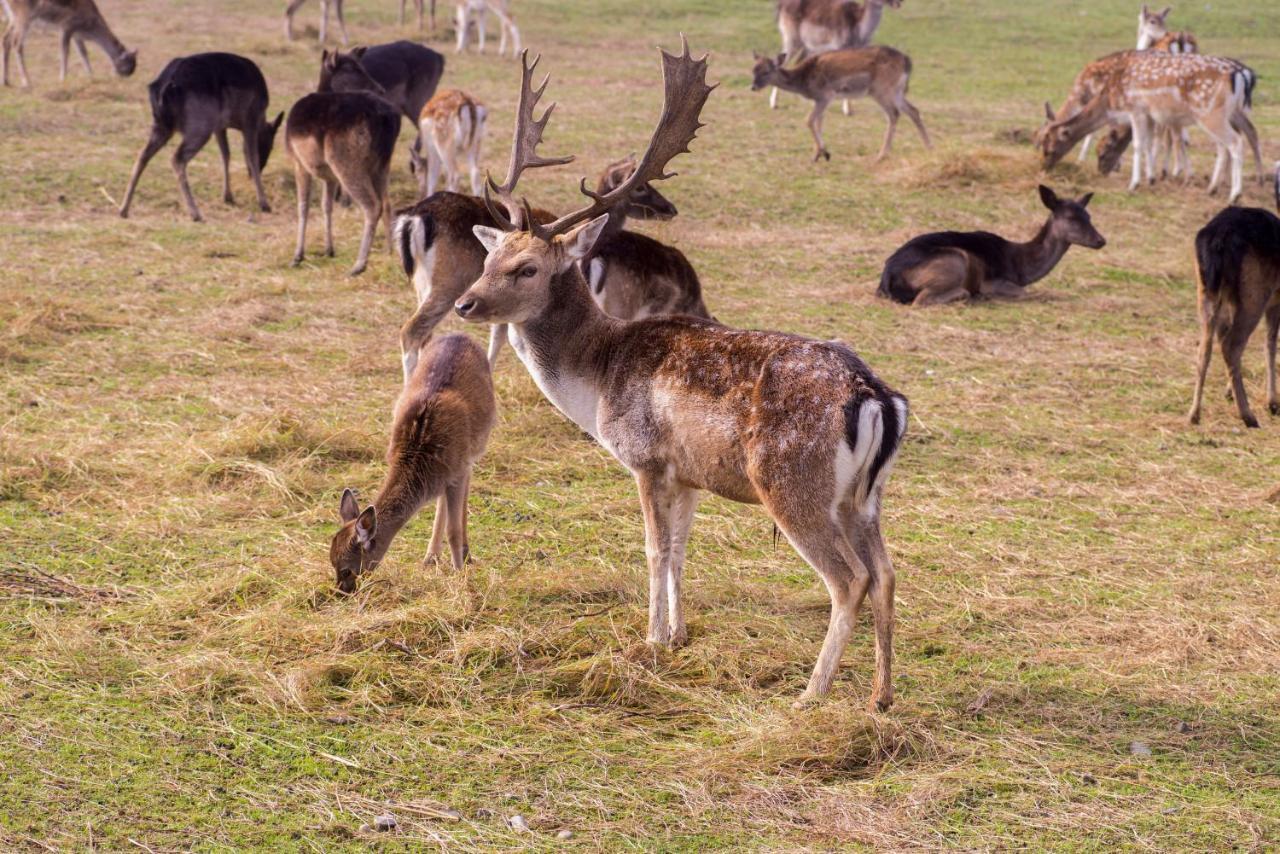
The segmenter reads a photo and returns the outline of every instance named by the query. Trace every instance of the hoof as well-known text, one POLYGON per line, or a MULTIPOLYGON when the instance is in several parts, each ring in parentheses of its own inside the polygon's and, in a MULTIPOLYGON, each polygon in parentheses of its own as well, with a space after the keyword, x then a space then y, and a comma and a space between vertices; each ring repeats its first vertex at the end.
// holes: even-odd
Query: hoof
POLYGON ((1188 415, 1187 419, 1189 424, 1193 426, 1199 424, 1201 420, 1200 413, 1198 412, 1193 412, 1188 415))
POLYGON ((1280 402, 1272 401, 1268 407, 1269 411, 1272 416, 1280 416, 1280 402))
POLYGON ((301 265, 304 259, 304 255, 297 255, 291 260, 290 265, 291 267, 295 268, 301 265))
POLYGON ((792 709, 797 710, 801 710, 815 706, 819 702, 820 698, 806 690, 791 704, 792 709))
POLYGON ((1254 416, 1252 414, 1242 417, 1242 419, 1247 428, 1259 428, 1260 424, 1254 416))
POLYGON ((349 277, 357 277, 361 275, 366 269, 366 265, 357 265, 351 269, 348 274, 349 277))
POLYGON ((688 632, 686 626, 681 628, 672 630, 669 645, 672 648, 681 648, 687 645, 689 641, 688 632))
POLYGON ((223 198, 224 203, 232 206, 235 204, 233 196, 229 195, 225 195, 223 198))
POLYGON ((867 708, 868 713, 874 714, 887 712, 891 707, 893 703, 893 697, 887 697, 889 698, 874 699, 869 702, 867 708))
POLYGON ((323 253, 325 257, 333 258, 336 254, 334 248, 330 247, 325 249, 324 253, 323 253))
POLYGON ((264 213, 271 213, 272 211, 271 206, 267 203, 260 203, 260 211, 264 213))
POLYGON ((129 212, 126 210, 121 210, 117 213, 121 219, 129 219, 129 212))
POLYGON ((193 222, 200 223, 204 222, 203 218, 200 214, 196 213, 197 214, 193 214, 191 218, 193 222))

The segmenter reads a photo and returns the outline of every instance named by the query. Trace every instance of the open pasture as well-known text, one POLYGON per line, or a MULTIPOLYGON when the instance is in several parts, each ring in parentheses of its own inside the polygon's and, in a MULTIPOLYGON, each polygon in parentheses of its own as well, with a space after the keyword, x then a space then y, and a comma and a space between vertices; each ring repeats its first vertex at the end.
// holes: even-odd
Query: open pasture
MULTIPOLYGON (((662 100, 656 45, 711 52, 706 127, 661 188, 681 210, 672 222, 634 226, 682 249, 700 272, 707 306, 723 323, 845 340, 912 403, 911 425, 884 502, 885 535, 897 570, 896 704, 886 715, 865 714, 873 663, 869 618, 863 615, 828 700, 793 711, 827 624, 828 594, 757 509, 708 497, 697 512, 684 582, 691 643, 657 656, 644 645, 647 580, 641 520, 632 477, 548 404, 508 349, 495 376, 499 420, 472 482, 469 572, 423 565, 432 511, 413 521, 353 598, 336 595, 327 555, 344 486, 371 497, 382 475, 389 412, 401 384, 398 333, 414 294, 380 232, 366 274, 347 278, 360 234, 357 210, 338 209, 335 259, 322 258, 316 203, 307 262, 293 270, 294 175, 278 139, 264 178, 273 213, 259 214, 233 138, 234 208, 221 203, 217 147, 209 145, 188 169, 206 223, 187 219, 163 150, 145 174, 127 222, 114 212, 149 126, 145 86, 174 55, 229 49, 262 65, 276 114, 312 88, 319 68, 315 4, 298 13, 299 40, 284 42, 280 4, 255 0, 102 0, 102 11, 139 60, 135 76, 115 79, 98 53, 92 81, 77 66, 58 84, 56 35, 35 33, 26 48, 34 88, 0 92, 0 848, 359 850, 368 847, 665 849, 998 848, 1271 849, 1280 839, 1280 419, 1265 414, 1260 333, 1244 362, 1261 430, 1246 430, 1223 395, 1224 369, 1215 355, 1202 424, 1187 426, 1197 332, 1192 237, 1222 204, 1202 191, 1212 158, 1203 133, 1191 131, 1198 185, 1139 189, 1068 160, 1044 177, 1028 138, 1086 61, 1133 44, 1137 5, 1110 1, 910 0, 886 14, 876 40, 912 56, 911 94, 935 142, 928 153, 905 123, 889 158, 872 168, 884 121, 869 100, 826 117, 830 162, 812 164, 806 102, 749 91, 752 52, 778 49, 770 2, 514 0, 524 43, 542 54, 557 109, 541 153, 578 155, 576 164, 529 173, 520 189, 553 210, 576 204, 577 178, 643 146, 662 100), (1071 196, 1096 191, 1090 210, 1107 248, 1075 249, 1023 300, 912 310, 872 296, 885 257, 920 231, 980 228, 1027 240, 1045 217, 1034 187, 1042 181, 1071 196), (393 835, 362 828, 384 811, 400 819, 393 835)), ((1280 15, 1256 0, 1223 0, 1174 10, 1205 51, 1241 58, 1260 74, 1254 114, 1268 165, 1280 157, 1280 15)), ((504 171, 519 70, 509 58, 453 52, 446 3, 433 46, 448 55, 442 86, 464 87, 490 106, 484 165, 504 171)), ((353 45, 410 37, 392 0, 352 0, 346 14, 353 45)), ((405 127, 393 164, 392 205, 414 201, 405 127)), ((1243 203, 1271 207, 1271 192, 1248 180, 1243 203)))

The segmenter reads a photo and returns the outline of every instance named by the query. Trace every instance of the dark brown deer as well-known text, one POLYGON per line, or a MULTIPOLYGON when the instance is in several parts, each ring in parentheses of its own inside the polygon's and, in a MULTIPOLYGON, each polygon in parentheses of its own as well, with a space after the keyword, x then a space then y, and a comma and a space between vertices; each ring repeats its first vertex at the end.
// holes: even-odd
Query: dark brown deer
POLYGON ((1092 197, 1092 192, 1076 200, 1059 198, 1050 188, 1040 185, 1039 190, 1041 201, 1050 211, 1050 216, 1033 239, 1025 243, 1015 243, 988 232, 940 232, 917 236, 895 251, 885 263, 878 291, 879 295, 919 307, 984 296, 1014 298, 1022 297, 1026 287, 1047 275, 1057 264, 1072 244, 1100 250, 1107 242, 1094 227, 1086 209, 1092 197))
MULTIPOLYGON (((787 62, 795 62, 809 55, 835 50, 864 47, 870 44, 882 18, 884 7, 899 8, 902 0, 867 0, 862 4, 848 0, 777 0, 777 23, 782 39, 782 50, 787 62)), ((777 108, 778 90, 775 86, 770 95, 770 108, 777 108)), ((843 108, 845 114, 850 113, 847 99, 843 108)))
POLYGON ((434 95, 445 68, 445 58, 439 53, 412 41, 400 40, 384 44, 355 48, 347 54, 334 53, 334 64, 328 75, 329 90, 337 92, 369 91, 367 80, 372 79, 381 90, 378 94, 390 102, 416 126, 426 105, 434 95))
POLYGON ((183 137, 172 161, 181 195, 193 220, 201 221, 202 217, 189 186, 186 165, 212 137, 216 138, 223 165, 223 199, 228 204, 234 204, 230 183, 230 154, 227 129, 241 131, 245 161, 256 191, 259 207, 264 212, 270 211, 261 177, 272 149, 275 136, 284 116, 281 112, 273 122, 268 122, 265 113, 269 98, 266 81, 257 65, 249 59, 230 53, 203 53, 171 60, 148 88, 153 124, 149 138, 137 158, 119 212, 121 217, 127 217, 138 182, 150 159, 178 132, 183 137))
POLYGON ((316 177, 324 183, 322 202, 325 224, 325 252, 331 258, 334 254, 332 227, 333 202, 340 187, 364 212, 365 224, 357 260, 350 273, 354 276, 365 270, 378 219, 384 216, 390 245, 390 205, 388 191, 391 158, 400 129, 401 115, 391 103, 379 96, 380 86, 366 75, 362 91, 334 92, 329 81, 335 69, 341 65, 349 75, 352 68, 360 69, 360 63, 352 57, 324 51, 318 91, 305 96, 292 106, 286 123, 285 146, 294 162, 298 204, 298 233, 293 265, 299 265, 305 257, 306 232, 312 182, 316 177))
POLYGON ((738 501, 763 504, 777 525, 825 582, 833 603, 827 634, 802 702, 828 693, 862 599, 870 597, 876 636, 876 671, 870 706, 883 711, 892 703, 893 569, 878 526, 881 495, 907 425, 907 400, 888 387, 846 345, 775 332, 743 331, 684 315, 626 322, 605 315, 593 300, 578 265, 606 226, 609 212, 637 186, 669 177, 667 165, 693 142, 710 88, 705 81, 706 59, 692 60, 685 45, 680 57, 662 52, 666 99, 656 129, 632 176, 606 195, 583 188, 591 203, 551 222, 540 224, 514 192, 523 168, 550 161, 535 154, 547 116, 531 119, 540 90, 532 90, 526 63, 510 171, 497 193, 506 212, 493 210, 503 229, 475 228, 488 253, 482 277, 457 300, 456 313, 470 322, 509 324, 513 347, 548 400, 619 460, 635 476, 644 518, 649 575, 649 643, 661 648, 689 640, 680 598, 685 548, 700 490, 738 501))
POLYGON ((333 538, 329 552, 339 590, 354 593, 359 577, 375 569, 404 525, 434 498, 437 502, 433 532, 425 560, 433 563, 441 552, 446 531, 454 569, 461 570, 470 553, 467 532, 467 508, 472 468, 483 453, 497 415, 490 371, 482 349, 464 334, 453 334, 434 340, 425 347, 417 368, 397 399, 387 454, 388 471, 373 504, 361 511, 351 489, 345 490, 340 503, 341 527, 333 538))
POLYGON ((2 41, 3 61, 0 76, 4 85, 9 85, 9 65, 11 52, 15 52, 23 87, 30 87, 24 54, 25 42, 32 24, 39 22, 59 27, 60 32, 60 80, 67 78, 70 45, 73 41, 87 73, 93 75, 84 42, 90 41, 99 45, 109 57, 117 74, 122 77, 130 76, 136 68, 137 50, 128 51, 111 30, 93 0, 3 0, 9 19, 2 41))
MULTIPOLYGON (((344 11, 344 0, 320 0, 320 8, 321 12, 319 32, 319 41, 322 45, 326 43, 330 9, 331 5, 335 13, 341 34, 341 39, 344 46, 350 43, 345 26, 344 11)), ((286 39, 292 41, 294 37, 293 26, 293 17, 308 0, 288 0, 285 11, 285 31, 286 39)))

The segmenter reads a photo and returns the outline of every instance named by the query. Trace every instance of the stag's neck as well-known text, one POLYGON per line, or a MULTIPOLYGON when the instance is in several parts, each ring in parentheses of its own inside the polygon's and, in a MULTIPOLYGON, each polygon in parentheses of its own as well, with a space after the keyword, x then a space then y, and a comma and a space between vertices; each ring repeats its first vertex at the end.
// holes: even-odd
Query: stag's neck
POLYGON ((373 503, 376 514, 376 530, 372 546, 368 554, 368 559, 373 566, 381 562, 394 539, 407 522, 420 510, 424 502, 422 493, 412 493, 407 489, 393 466, 373 503))
POLYGON ((1011 244, 1010 254, 1016 284, 1025 287, 1043 278, 1051 272, 1065 254, 1070 245, 1067 241, 1053 235, 1052 230, 1052 217, 1050 217, 1033 239, 1027 242, 1011 244))
POLYGON ((855 31, 858 45, 864 46, 870 43, 881 21, 883 13, 883 4, 874 0, 868 0, 860 9, 857 27, 855 31))

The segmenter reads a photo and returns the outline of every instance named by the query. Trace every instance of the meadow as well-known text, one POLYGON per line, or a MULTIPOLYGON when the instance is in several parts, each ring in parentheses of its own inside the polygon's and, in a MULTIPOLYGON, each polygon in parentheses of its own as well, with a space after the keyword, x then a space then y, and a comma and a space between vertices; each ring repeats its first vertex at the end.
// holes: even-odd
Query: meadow
MULTIPOLYGON (((327 556, 343 487, 376 491, 399 374, 398 332, 414 293, 381 237, 363 278, 346 277, 359 240, 359 212, 339 209, 336 259, 321 258, 317 205, 308 262, 292 270, 293 171, 279 144, 265 173, 273 214, 250 213, 252 190, 233 139, 234 208, 220 202, 217 147, 210 145, 189 168, 206 223, 186 219, 164 150, 145 173, 129 221, 114 212, 150 123, 145 86, 173 55, 229 49, 258 61, 272 89, 271 117, 311 89, 319 64, 314 5, 299 13, 300 39, 284 42, 279 4, 257 0, 101 0, 108 22, 140 59, 133 78, 111 78, 105 57, 57 82, 56 35, 35 33, 26 50, 34 88, 0 90, 0 841, 5 850, 455 849, 776 850, 855 848, 1262 850, 1280 846, 1280 421, 1264 413, 1261 333, 1246 355, 1247 384, 1263 429, 1246 430, 1222 394, 1225 370, 1215 355, 1202 425, 1187 426, 1196 334, 1192 236, 1223 204, 1203 191, 1212 156, 1204 135, 1193 131, 1196 187, 1165 183, 1133 193, 1073 158, 1045 176, 1028 138, 1086 61, 1133 44, 1137 4, 1097 0, 910 0, 886 14, 877 39, 913 57, 911 94, 936 142, 928 153, 905 123, 889 160, 873 166, 884 120, 869 100, 826 118, 830 163, 812 164, 804 101, 749 91, 751 52, 778 49, 768 0, 515 0, 517 18, 559 104, 542 153, 578 155, 573 165, 528 174, 521 189, 550 209, 574 203, 578 177, 643 146, 662 101, 656 45, 711 53, 706 127, 663 188, 681 215, 640 229, 682 249, 700 272, 707 306, 723 323, 845 340, 913 404, 910 428, 885 501, 885 535, 898 572, 896 703, 887 714, 867 715, 873 646, 864 614, 827 701, 795 711, 827 623, 828 594, 757 508, 705 499, 695 519, 684 585, 691 643, 658 655, 644 645, 647 581, 639 506, 631 476, 546 402, 508 349, 496 374, 500 421, 472 482, 470 569, 423 565, 432 511, 410 525, 353 598, 336 595, 327 556), (982 228, 1026 240, 1045 218, 1034 188, 1043 181, 1065 194, 1097 193, 1089 210, 1108 247, 1072 251, 1025 299, 913 311, 873 297, 883 258, 921 230, 982 228), (393 834, 367 828, 383 812, 400 820, 393 834)), ((1268 164, 1280 155, 1280 14, 1255 0, 1177 7, 1172 24, 1195 32, 1203 49, 1248 61, 1261 77, 1253 112, 1268 164)), ((444 85, 469 89, 492 108, 484 163, 503 171, 519 74, 515 61, 453 52, 445 2, 434 47, 448 54, 444 85)), ((408 37, 390 0, 350 0, 353 44, 408 37)), ((393 205, 414 201, 405 128, 394 166, 393 205)), ((1247 181, 1244 204, 1271 206, 1269 190, 1247 181)))

